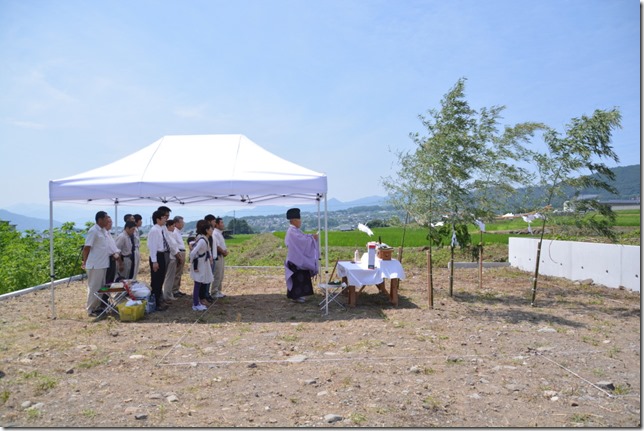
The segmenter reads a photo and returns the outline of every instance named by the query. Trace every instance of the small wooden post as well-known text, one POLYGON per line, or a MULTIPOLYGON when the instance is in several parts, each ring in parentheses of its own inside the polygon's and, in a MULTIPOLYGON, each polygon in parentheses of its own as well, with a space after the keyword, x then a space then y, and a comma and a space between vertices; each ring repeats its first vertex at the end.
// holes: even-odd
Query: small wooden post
POLYGON ((397 255, 398 261, 402 263, 403 252, 403 248, 401 245, 398 249, 398 257, 397 255))

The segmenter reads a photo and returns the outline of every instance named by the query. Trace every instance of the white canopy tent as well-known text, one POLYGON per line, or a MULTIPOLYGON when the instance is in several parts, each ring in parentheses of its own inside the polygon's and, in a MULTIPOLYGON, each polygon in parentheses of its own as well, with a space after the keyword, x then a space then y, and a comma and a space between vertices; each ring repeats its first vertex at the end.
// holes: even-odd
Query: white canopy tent
POLYGON ((318 209, 318 231, 321 217, 320 200, 324 199, 324 221, 325 267, 328 267, 327 196, 327 175, 305 168, 272 154, 241 134, 216 134, 212 135, 187 135, 165 136, 148 146, 117 161, 95 169, 62 179, 49 181, 50 212, 50 251, 52 314, 55 319, 53 235, 53 202, 89 202, 110 205, 160 202, 169 206, 175 211, 175 205, 243 205, 282 204, 293 205, 315 201, 318 209), (193 160, 193 164, 177 169, 177 160, 180 154, 183 159, 193 160))

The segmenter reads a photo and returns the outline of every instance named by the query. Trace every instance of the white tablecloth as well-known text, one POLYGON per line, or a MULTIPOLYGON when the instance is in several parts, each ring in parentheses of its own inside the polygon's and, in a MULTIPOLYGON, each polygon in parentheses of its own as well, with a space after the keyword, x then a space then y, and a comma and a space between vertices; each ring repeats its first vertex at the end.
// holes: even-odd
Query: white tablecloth
POLYGON ((375 259, 375 269, 368 269, 367 262, 367 256, 365 253, 360 262, 354 263, 347 261, 340 261, 337 265, 337 274, 342 277, 347 277, 348 284, 353 286, 360 287, 366 285, 376 285, 382 283, 385 278, 393 279, 391 278, 405 279, 405 274, 400 262, 394 259, 388 260, 375 259))

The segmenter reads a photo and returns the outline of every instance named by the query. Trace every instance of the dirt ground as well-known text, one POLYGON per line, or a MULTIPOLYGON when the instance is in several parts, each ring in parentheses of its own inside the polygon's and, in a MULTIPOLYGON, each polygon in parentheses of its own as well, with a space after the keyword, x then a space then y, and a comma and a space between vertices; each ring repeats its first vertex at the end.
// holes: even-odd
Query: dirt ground
MULTIPOLYGON (((85 315, 86 281, 59 285, 55 292, 56 319, 51 319, 51 291, 45 290, 0 301, 0 426, 35 427, 355 427, 639 427, 641 423, 640 398, 640 293, 574 283, 543 276, 537 295, 537 307, 530 307, 530 275, 507 268, 485 270, 483 289, 478 288, 478 270, 456 270, 453 296, 449 297, 447 269, 435 270, 434 309, 428 307, 425 269, 405 267, 406 279, 401 281, 400 302, 396 308, 372 285, 359 296, 357 308, 346 310, 333 304, 327 317, 318 310, 319 292, 302 305, 287 300, 281 269, 227 269, 224 290, 228 296, 214 303, 206 312, 192 312, 190 295, 174 302, 169 311, 152 313, 139 322, 120 322, 117 316, 95 321, 85 315)), ((183 292, 190 292, 188 277, 184 277, 183 292)), ((149 274, 139 278, 149 282, 149 274)))

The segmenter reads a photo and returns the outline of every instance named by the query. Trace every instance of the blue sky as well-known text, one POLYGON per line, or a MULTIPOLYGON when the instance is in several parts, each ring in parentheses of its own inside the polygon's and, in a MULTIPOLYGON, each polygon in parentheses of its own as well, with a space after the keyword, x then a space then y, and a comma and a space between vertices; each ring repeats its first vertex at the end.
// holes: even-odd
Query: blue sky
MULTIPOLYGON (((538 1, 472 0, 382 1, 332 0, 148 1, 0 0, 0 144, 2 148, 0 209, 27 203, 48 204, 48 181, 73 175, 108 163, 148 145, 167 134, 242 133, 271 152, 306 167, 328 175, 329 197, 345 201, 372 195, 385 195, 380 179, 396 171, 394 151, 412 149, 409 132, 424 132, 417 115, 438 107, 441 97, 462 77, 467 78, 466 97, 473 108, 505 104, 503 124, 538 120, 560 130, 574 117, 617 106, 623 114, 623 129, 614 134, 613 143, 623 166, 640 163, 640 3, 633 0, 544 0, 538 1)), ((196 165, 226 163, 213 154, 209 160, 202 155, 184 154, 177 158, 176 170, 189 169, 196 165)))

